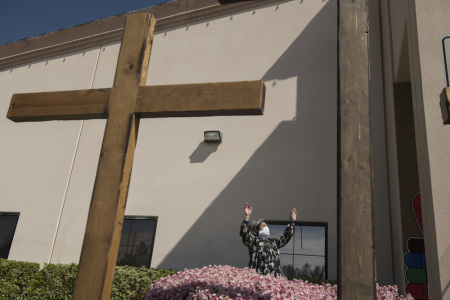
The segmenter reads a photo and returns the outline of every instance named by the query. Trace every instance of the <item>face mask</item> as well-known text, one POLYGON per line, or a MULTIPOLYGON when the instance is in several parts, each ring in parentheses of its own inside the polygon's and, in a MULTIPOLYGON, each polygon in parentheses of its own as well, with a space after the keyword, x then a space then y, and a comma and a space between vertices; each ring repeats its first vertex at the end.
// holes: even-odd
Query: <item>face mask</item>
POLYGON ((270 233, 268 226, 265 226, 264 228, 259 231, 259 238, 263 239, 267 239, 269 237, 270 233))

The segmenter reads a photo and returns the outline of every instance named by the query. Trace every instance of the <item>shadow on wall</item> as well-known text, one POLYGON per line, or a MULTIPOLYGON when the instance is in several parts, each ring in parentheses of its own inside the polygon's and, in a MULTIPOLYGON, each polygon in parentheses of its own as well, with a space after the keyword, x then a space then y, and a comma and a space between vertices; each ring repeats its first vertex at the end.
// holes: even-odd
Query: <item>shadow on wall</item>
POLYGON ((211 143, 201 142, 195 150, 190 156, 189 159, 190 159, 190 163, 201 163, 205 161, 212 153, 216 152, 220 144, 218 143, 211 143))
MULTIPOLYGON (((265 82, 272 81, 268 89, 276 88, 276 81, 297 77, 297 111, 294 120, 281 122, 240 171, 207 209, 167 256, 157 267, 178 269, 200 267, 207 265, 231 265, 239 267, 248 266, 248 252, 241 242, 238 231, 243 218, 243 207, 246 201, 254 206, 252 218, 262 218, 288 220, 291 208, 296 206, 299 211, 299 220, 329 222, 329 238, 336 239, 336 149, 337 130, 336 126, 337 92, 337 48, 336 26, 337 10, 335 1, 329 1, 312 20, 304 30, 262 78, 265 82)), ((215 149, 210 149, 201 144, 190 157, 192 163, 203 162, 215 149)), ((330 275, 336 272, 336 266, 330 266, 330 275)), ((283 106, 283 99, 270 99, 278 102, 283 106)), ((334 250, 329 253, 335 259, 334 250)))

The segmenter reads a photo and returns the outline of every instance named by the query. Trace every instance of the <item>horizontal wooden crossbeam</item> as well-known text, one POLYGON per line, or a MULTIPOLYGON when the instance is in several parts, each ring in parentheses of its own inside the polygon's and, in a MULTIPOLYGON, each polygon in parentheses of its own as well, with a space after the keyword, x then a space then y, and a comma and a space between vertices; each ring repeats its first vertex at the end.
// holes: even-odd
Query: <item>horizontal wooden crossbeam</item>
POLYGON ((108 106, 111 93, 111 89, 97 89, 93 90, 81 90, 35 93, 13 94, 7 115, 7 118, 16 122, 37 121, 58 120, 69 120, 98 119, 107 118, 108 114, 108 106))
POLYGON ((262 81, 256 81, 229 82, 217 83, 188 84, 180 85, 152 86, 140 87, 135 112, 142 117, 172 117, 195 116, 244 115, 262 115, 263 111, 264 85, 262 81))
MULTIPOLYGON (((135 113, 142 117, 167 117, 229 115, 262 115, 264 103, 264 85, 261 80, 253 81, 196 84, 149 86, 143 86, 139 88, 138 97, 135 109, 135 113)), ((94 90, 85 90, 16 94, 12 98, 7 117, 16 122, 34 121, 104 119, 108 117, 108 107, 112 89, 96 89, 94 90)))

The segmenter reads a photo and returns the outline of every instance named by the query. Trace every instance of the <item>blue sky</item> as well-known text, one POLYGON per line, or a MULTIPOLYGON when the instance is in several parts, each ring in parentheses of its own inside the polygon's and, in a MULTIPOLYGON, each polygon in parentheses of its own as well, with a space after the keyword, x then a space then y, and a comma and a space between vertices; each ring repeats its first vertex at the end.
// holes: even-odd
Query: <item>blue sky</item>
POLYGON ((91 21, 145 8, 165 2, 169 2, 174 0, 67 0, 0 0, 0 45, 35 36, 86 23, 91 21))

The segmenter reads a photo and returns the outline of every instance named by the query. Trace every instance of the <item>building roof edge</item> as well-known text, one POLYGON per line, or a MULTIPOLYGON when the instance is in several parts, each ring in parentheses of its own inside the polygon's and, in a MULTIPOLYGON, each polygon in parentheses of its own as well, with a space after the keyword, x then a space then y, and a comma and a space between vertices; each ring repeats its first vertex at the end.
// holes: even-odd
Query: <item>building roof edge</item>
POLYGON ((13 42, 0 47, 0 70, 6 69, 40 60, 81 50, 121 40, 126 16, 129 14, 142 13, 149 13, 154 15, 157 20, 155 31, 162 31, 210 19, 217 17, 242 11, 277 2, 281 2, 281 0, 257 0, 225 5, 220 5, 217 0, 179 0, 116 16, 91 22, 38 36, 13 42))

